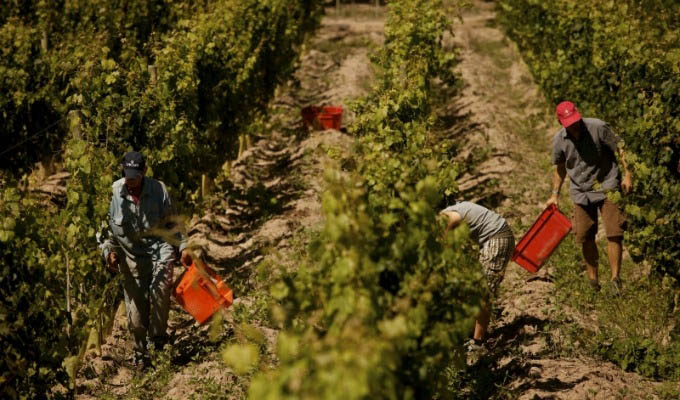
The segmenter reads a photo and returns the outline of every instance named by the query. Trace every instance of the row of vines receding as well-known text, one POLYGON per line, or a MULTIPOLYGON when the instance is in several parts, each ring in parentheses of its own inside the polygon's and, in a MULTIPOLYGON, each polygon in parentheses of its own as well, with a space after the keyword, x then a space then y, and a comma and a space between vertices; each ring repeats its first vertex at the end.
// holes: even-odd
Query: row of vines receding
POLYGON ((236 153, 238 137, 266 107, 277 85, 292 73, 305 35, 318 27, 322 6, 318 0, 216 0, 192 1, 85 0, 63 2, 11 1, 0 10, 0 131, 8 144, 0 158, 0 346, 4 349, 0 364, 0 390, 12 398, 36 398, 59 395, 51 389, 60 383, 70 388, 85 347, 99 345, 111 322, 111 310, 119 298, 119 283, 107 274, 98 253, 95 236, 106 216, 113 181, 120 176, 119 161, 125 151, 133 149, 145 152, 153 176, 166 182, 177 199, 191 200, 199 187, 201 174, 213 174, 236 153), (24 190, 26 180, 35 162, 51 159, 70 173, 64 205, 52 205, 24 190))
POLYGON ((501 3, 501 16, 510 36, 516 41, 534 75, 553 103, 569 99, 577 104, 585 115, 603 119, 611 124, 624 140, 635 182, 634 193, 621 199, 629 218, 629 237, 634 245, 630 253, 636 260, 648 259, 657 271, 680 279, 680 175, 677 169, 680 156, 680 5, 674 1, 558 1, 506 0, 501 3))
POLYGON ((553 104, 567 99, 576 103, 584 116, 600 118, 608 122, 624 138, 627 162, 633 175, 634 189, 630 195, 612 194, 626 211, 629 226, 626 235, 626 246, 636 267, 631 275, 640 277, 624 284, 624 298, 575 299, 573 288, 581 283, 578 266, 579 248, 560 249, 571 253, 556 269, 556 296, 559 302, 566 302, 574 310, 599 315, 596 328, 578 327, 575 339, 592 354, 616 362, 624 369, 659 379, 680 380, 680 330, 677 320, 677 311, 680 306, 680 116, 680 5, 677 1, 657 0, 650 1, 504 0, 500 2, 500 18, 510 37, 516 42, 535 78, 553 104), (643 263, 652 267, 647 277, 639 272, 643 263))
POLYGON ((250 388, 250 398, 360 399, 365 398, 432 398, 447 392, 447 372, 464 365, 463 343, 470 333, 483 291, 481 270, 467 240, 467 232, 461 228, 445 236, 438 212, 447 197, 456 193, 455 179, 460 167, 450 160, 451 143, 435 129, 434 85, 457 85, 452 72, 456 54, 443 48, 443 38, 450 29, 449 15, 441 0, 407 0, 389 3, 384 45, 373 60, 378 69, 378 80, 371 93, 355 104, 357 120, 349 130, 357 136, 356 167, 349 170, 328 170, 326 177, 328 186, 322 202, 326 220, 319 236, 312 241, 307 256, 295 272, 287 272, 284 266, 270 287, 274 302, 271 315, 282 330, 278 337, 279 366, 256 374, 250 388))

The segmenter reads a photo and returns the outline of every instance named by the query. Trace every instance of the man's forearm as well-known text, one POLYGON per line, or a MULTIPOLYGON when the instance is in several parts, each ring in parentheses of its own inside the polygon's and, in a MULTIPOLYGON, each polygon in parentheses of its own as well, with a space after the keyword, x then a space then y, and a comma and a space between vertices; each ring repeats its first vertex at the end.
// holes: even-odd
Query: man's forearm
POLYGON ((558 165, 554 167, 553 178, 553 182, 552 193, 558 195, 566 176, 566 170, 564 165, 558 165))
POLYGON ((118 246, 110 239, 106 239, 100 246, 101 253, 104 258, 104 259, 108 259, 109 255, 116 250, 118 246))
POLYGON ((625 150, 624 152, 623 148, 619 148, 619 159, 621 163, 625 174, 630 174, 629 167, 628 169, 628 164, 625 157, 625 150))
POLYGON ((451 230, 455 228, 455 227, 459 225, 462 219, 458 213, 454 212, 449 213, 445 212, 440 213, 447 217, 448 221, 445 229, 444 232, 445 235, 451 230))

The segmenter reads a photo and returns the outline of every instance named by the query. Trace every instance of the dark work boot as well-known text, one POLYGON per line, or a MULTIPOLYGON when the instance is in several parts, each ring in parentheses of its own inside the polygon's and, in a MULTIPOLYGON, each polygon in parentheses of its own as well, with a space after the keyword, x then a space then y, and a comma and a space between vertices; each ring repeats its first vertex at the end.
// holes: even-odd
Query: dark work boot
POLYGON ((165 345, 169 343, 170 343, 169 337, 165 335, 163 336, 157 336, 149 339, 150 346, 148 347, 154 347, 152 348, 156 351, 162 351, 165 345))
POLYGON ((589 280, 589 283, 591 287, 595 292, 599 292, 601 288, 599 282, 596 280, 589 280))
POLYGON ((132 359, 132 369, 133 369, 139 372, 142 372, 151 366, 151 362, 150 358, 147 354, 135 353, 132 359))

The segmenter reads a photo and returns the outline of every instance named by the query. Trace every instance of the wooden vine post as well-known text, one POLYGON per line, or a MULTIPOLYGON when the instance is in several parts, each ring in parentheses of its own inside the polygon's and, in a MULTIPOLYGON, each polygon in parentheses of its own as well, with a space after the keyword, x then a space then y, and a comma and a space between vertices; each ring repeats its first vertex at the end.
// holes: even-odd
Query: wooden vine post
POLYGON ((239 135, 239 147, 238 154, 237 158, 240 158, 245 151, 249 148, 251 147, 252 143, 250 135, 246 133, 247 134, 243 134, 239 135))
POLYGON ((70 278, 70 264, 69 260, 68 253, 64 252, 65 261, 66 267, 66 275, 67 279, 66 288, 66 304, 68 319, 67 334, 70 338, 71 332, 72 317, 71 313, 70 290, 71 285, 70 278))
POLYGON ((68 118, 70 126, 70 131, 73 138, 78 140, 82 139, 82 113, 78 110, 71 110, 68 115, 68 118))
POLYGON ((45 54, 48 50, 48 38, 47 31, 45 30, 43 30, 41 34, 41 39, 40 44, 41 42, 41 49, 45 54))
MULTIPOLYGON (((84 354, 85 346, 81 346, 77 354, 67 358, 68 362, 67 371, 70 379, 68 388, 72 397, 77 395, 76 377, 80 363, 84 354)), ((71 331, 73 320, 71 302, 71 274, 70 261, 67 250, 63 249, 64 259, 66 266, 66 304, 68 319, 67 334, 70 340, 71 331)), ((80 110, 72 110, 68 112, 69 129, 72 139, 81 140, 83 136, 82 119, 82 114, 80 110)))
MULTIPOLYGON (((40 174, 39 176, 41 180, 47 179, 54 171, 54 159, 53 155, 48 151, 47 154, 43 155, 39 163, 40 174)), ((47 27, 41 31, 40 44, 41 49, 42 53, 46 55, 48 48, 48 40, 47 27)))
POLYGON ((205 199, 205 198, 211 194, 212 188, 212 183, 213 183, 211 178, 205 174, 201 174, 201 198, 205 199))
MULTIPOLYGON (((73 138, 80 140, 82 137, 82 115, 80 110, 70 110, 68 116, 70 131, 73 138)), ((64 254, 66 266, 66 278, 67 282, 66 291, 66 300, 67 314, 69 317, 69 325, 67 329, 67 335, 70 335, 71 321, 72 323, 70 293, 71 286, 70 269, 70 264, 68 254, 65 250, 64 254)))
POLYGON ((149 82, 151 86, 155 86, 157 82, 157 69, 155 65, 150 65, 148 66, 149 78, 149 82))

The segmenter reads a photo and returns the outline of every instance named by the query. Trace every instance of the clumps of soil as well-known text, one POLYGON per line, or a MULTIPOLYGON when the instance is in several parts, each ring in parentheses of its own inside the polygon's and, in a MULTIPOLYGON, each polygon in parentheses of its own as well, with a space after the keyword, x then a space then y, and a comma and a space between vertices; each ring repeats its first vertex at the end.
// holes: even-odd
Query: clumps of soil
POLYGON ((294 221, 280 221, 273 223, 270 217, 290 210, 292 200, 300 195, 303 188, 300 181, 296 182, 290 172, 298 170, 303 161, 304 150, 299 149, 294 137, 287 137, 280 134, 274 134, 257 142, 254 146, 246 151, 232 164, 229 175, 218 187, 217 194, 205 214, 192 222, 189 231, 192 246, 200 248, 202 257, 212 266, 231 280, 242 280, 247 278, 254 265, 263 259, 261 252, 263 248, 276 245, 279 241, 289 236, 295 231, 294 221))

